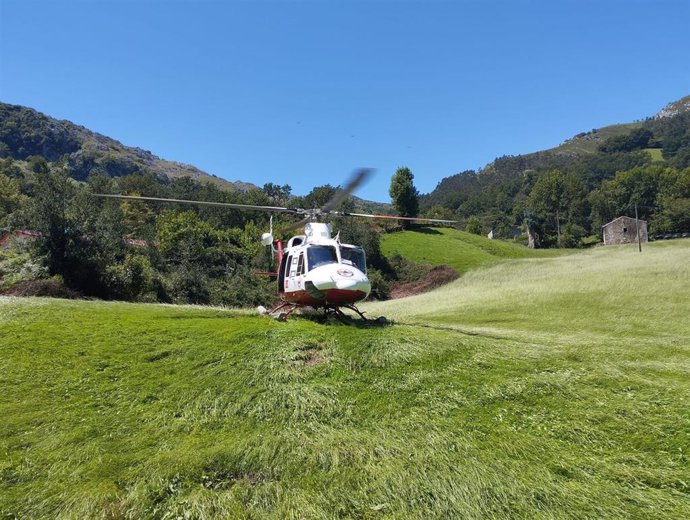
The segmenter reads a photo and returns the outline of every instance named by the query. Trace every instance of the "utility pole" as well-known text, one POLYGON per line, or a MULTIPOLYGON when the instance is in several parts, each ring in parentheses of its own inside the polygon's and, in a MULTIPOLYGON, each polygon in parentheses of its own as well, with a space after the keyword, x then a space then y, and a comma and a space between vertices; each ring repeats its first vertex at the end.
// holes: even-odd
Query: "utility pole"
POLYGON ((635 202, 635 212, 636 228, 636 232, 639 252, 641 252, 641 242, 639 228, 637 204, 635 202))
POLYGON ((561 247, 560 228, 560 223, 559 212, 557 209, 556 214, 557 234, 557 244, 559 248, 561 247))

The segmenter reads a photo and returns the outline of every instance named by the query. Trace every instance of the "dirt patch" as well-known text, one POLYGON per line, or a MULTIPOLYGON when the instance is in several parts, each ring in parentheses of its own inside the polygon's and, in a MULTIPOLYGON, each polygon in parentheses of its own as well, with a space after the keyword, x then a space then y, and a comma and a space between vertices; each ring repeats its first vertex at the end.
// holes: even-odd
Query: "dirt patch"
POLYGON ((409 283, 396 283, 392 285, 390 295, 392 299, 396 299, 423 293, 439 287, 458 278, 459 274, 453 269, 447 266, 438 266, 431 269, 429 273, 419 280, 409 283))
POLYGON ((297 350, 293 357, 293 362, 295 366, 302 367, 309 367, 319 365, 328 362, 328 357, 324 351, 322 346, 318 344, 310 344, 299 348, 297 350))
POLYGON ((13 286, 2 293, 3 295, 25 297, 43 297, 64 298, 75 299, 83 297, 78 293, 68 288, 53 279, 44 279, 40 280, 29 280, 16 283, 13 286))

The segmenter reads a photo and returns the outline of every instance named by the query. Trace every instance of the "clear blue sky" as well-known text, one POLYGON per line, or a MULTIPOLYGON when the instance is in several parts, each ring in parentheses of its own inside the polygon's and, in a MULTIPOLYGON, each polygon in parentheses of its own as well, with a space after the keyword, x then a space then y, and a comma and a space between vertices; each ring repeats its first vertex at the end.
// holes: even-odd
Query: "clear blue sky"
POLYGON ((374 166, 378 173, 357 195, 373 200, 388 201, 389 179, 399 165, 411 167, 419 191, 430 192, 442 178, 467 169, 478 169, 500 155, 525 153, 553 146, 583 130, 651 116, 665 104, 690 93, 690 4, 689 0, 467 1, 215 1, 66 1, 0 0, 0 101, 29 106, 58 118, 67 119, 170 160, 188 163, 229 180, 290 184, 295 194, 304 194, 317 184, 340 184, 356 166, 374 166))

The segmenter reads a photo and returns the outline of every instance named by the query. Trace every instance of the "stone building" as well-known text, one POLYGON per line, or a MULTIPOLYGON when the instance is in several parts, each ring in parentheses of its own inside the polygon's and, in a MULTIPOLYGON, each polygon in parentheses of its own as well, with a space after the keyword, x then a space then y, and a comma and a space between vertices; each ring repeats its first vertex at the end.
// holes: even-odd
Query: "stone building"
MULTIPOLYGON (((626 216, 622 216, 602 226, 603 239, 604 245, 613 245, 631 243, 637 243, 637 238, 636 219, 626 216)), ((642 242, 648 242, 647 226, 647 222, 643 220, 638 220, 640 240, 642 242)))

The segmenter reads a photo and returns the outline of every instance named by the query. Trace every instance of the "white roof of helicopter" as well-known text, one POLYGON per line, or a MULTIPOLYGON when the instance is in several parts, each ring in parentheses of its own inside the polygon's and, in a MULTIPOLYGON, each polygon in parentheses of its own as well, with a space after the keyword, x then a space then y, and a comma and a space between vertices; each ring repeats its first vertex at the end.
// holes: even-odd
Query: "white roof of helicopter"
POLYGON ((359 246, 340 242, 339 234, 332 238, 332 228, 331 224, 321 223, 307 223, 305 226, 305 234, 293 236, 287 243, 286 249, 297 248, 312 245, 343 246, 348 248, 363 249, 359 246), (295 239, 299 239, 299 244, 294 244, 295 239))

